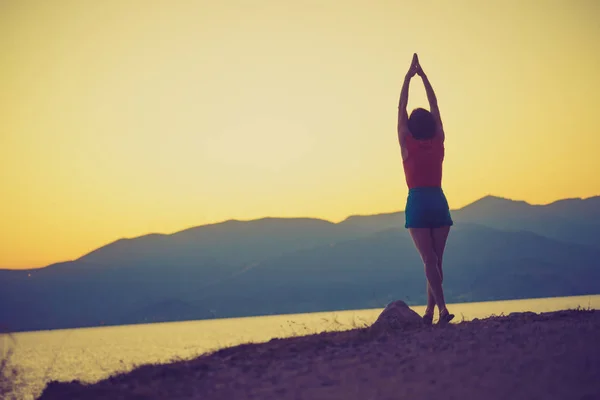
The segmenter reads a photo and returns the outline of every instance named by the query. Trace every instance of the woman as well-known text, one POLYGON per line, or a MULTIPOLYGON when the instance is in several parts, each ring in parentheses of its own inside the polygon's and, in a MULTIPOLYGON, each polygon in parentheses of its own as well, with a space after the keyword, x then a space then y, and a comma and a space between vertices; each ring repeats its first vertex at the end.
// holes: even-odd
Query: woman
POLYGON ((420 66, 417 54, 414 54, 410 68, 405 78, 400 95, 398 117, 398 135, 406 180, 409 190, 405 213, 407 228, 424 263, 427 282, 427 306, 423 319, 428 324, 432 323, 435 306, 439 308, 439 323, 446 324, 455 317, 446 308, 442 286, 443 277, 442 264, 443 253, 450 228, 453 224, 447 201, 441 187, 445 136, 435 95, 427 77, 420 66), (421 77, 425 87, 431 111, 420 108, 413 110, 409 118, 406 110, 410 79, 416 75, 421 77))

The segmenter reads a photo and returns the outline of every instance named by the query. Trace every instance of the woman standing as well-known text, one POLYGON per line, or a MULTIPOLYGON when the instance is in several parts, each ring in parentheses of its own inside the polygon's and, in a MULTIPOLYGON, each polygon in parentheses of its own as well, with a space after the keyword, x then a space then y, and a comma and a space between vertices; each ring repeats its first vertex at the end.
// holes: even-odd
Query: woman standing
POLYGON ((448 203, 441 187, 445 136, 435 94, 427 77, 420 66, 417 54, 415 53, 409 70, 405 78, 400 95, 398 117, 398 136, 400 144, 404 170, 409 192, 405 212, 406 226, 424 263, 427 282, 427 306, 423 319, 428 324, 432 323, 435 306, 439 308, 439 323, 447 323, 455 317, 446 308, 442 286, 443 276, 442 264, 443 254, 450 228, 453 224, 450 214, 448 203), (419 75, 423 81, 430 107, 430 111, 420 108, 413 110, 409 118, 406 110, 408 101, 409 84, 414 75, 419 75))

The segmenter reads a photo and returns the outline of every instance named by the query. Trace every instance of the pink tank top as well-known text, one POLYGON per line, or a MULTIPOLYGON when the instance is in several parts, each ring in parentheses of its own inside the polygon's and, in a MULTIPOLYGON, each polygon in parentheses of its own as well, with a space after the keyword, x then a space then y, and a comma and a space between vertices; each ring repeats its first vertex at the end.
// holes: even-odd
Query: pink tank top
POLYGON ((445 152, 442 136, 438 132, 432 139, 426 140, 417 140, 410 133, 406 135, 406 148, 407 156, 403 163, 406 180, 409 189, 417 187, 441 187, 442 179, 442 168, 445 152))

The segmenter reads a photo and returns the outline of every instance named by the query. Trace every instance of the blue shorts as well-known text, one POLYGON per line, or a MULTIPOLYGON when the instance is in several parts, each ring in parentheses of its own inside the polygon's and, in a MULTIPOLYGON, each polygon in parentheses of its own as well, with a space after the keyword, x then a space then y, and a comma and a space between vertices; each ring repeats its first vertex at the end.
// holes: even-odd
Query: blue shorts
POLYGON ((453 225, 447 200, 441 188, 439 187, 417 187, 409 190, 405 212, 405 228, 435 228, 453 225))

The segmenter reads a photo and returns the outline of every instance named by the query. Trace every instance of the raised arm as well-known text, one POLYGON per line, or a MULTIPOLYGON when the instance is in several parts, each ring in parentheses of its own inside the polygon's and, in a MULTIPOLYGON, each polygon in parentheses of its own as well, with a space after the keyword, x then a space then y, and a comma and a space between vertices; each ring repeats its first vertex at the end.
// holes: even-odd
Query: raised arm
POLYGON ((440 113, 438 106, 437 99, 435 93, 427 76, 423 71, 421 66, 418 63, 417 73, 422 79, 425 89, 430 107, 430 112, 436 119, 439 127, 439 131, 444 139, 444 133, 443 126, 440 113))
POLYGON ((418 59, 416 53, 415 53, 412 60, 411 65, 404 79, 403 85, 401 90, 398 108, 398 123, 397 128, 398 136, 401 146, 403 145, 404 141, 404 137, 408 132, 408 117, 407 110, 409 90, 409 86, 411 78, 417 73, 418 59))
POLYGON ((404 79, 403 85, 400 94, 398 109, 398 123, 397 128, 399 137, 400 137, 407 132, 407 127, 408 117, 407 110, 408 98, 409 86, 411 78, 407 73, 404 79))

